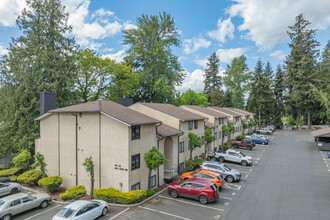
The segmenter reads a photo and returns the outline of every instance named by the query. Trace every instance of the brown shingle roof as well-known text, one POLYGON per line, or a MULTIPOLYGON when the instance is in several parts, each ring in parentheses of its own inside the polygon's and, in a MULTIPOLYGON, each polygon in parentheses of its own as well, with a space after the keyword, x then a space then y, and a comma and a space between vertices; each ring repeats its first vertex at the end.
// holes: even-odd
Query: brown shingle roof
POLYGON ((157 128, 157 134, 163 137, 166 137, 175 135, 179 135, 183 134, 183 132, 179 130, 164 124, 163 124, 158 127, 157 128))
POLYGON ((231 115, 235 117, 241 116, 244 114, 240 113, 234 112, 227 109, 215 106, 211 106, 210 108, 211 108, 218 111, 223 112, 227 114, 231 115))
POLYGON ((193 105, 184 105, 184 106, 201 112, 212 116, 216 118, 227 118, 228 116, 217 111, 207 108, 201 106, 193 105))
POLYGON ((254 113, 248 112, 248 111, 235 108, 227 108, 233 111, 235 111, 243 114, 247 116, 250 115, 256 115, 254 113))
POLYGON ((75 105, 62 108, 56 109, 49 111, 49 113, 58 113, 91 112, 101 112, 109 116, 119 120, 130 125, 135 126, 133 125, 153 124, 160 123, 160 121, 148 116, 138 112, 112 101, 104 100, 95 101, 76 105, 75 105))
POLYGON ((205 123, 205 127, 208 128, 214 128, 218 126, 212 123, 206 122, 205 123))
POLYGON ((156 103, 139 103, 141 104, 149 107, 154 109, 172 116, 179 119, 183 121, 194 120, 201 120, 206 119, 206 117, 190 112, 186 110, 182 109, 170 104, 156 103))
POLYGON ((330 128, 326 128, 318 130, 311 132, 311 133, 313 137, 318 137, 322 136, 326 137, 330 137, 330 128))

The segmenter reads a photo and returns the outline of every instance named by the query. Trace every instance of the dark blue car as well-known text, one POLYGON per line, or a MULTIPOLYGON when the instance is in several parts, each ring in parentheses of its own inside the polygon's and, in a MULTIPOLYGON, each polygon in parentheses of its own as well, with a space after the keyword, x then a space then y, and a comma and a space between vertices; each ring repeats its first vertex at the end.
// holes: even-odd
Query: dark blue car
POLYGON ((259 144, 268 145, 268 140, 263 139, 256 137, 249 137, 248 139, 252 141, 254 143, 259 144))

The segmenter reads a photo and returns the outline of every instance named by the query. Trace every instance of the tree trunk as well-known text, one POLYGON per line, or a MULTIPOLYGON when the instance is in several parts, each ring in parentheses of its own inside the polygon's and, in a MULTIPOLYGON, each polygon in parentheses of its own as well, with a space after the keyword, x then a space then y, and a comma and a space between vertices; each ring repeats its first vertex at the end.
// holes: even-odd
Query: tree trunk
POLYGON ((93 195, 94 185, 94 173, 91 173, 91 186, 90 199, 93 199, 93 195))
POLYGON ((297 113, 296 124, 296 129, 299 129, 300 118, 301 110, 299 109, 297 109, 297 113))
POLYGON ((190 160, 192 160, 192 153, 193 149, 194 148, 190 147, 190 160))
POLYGON ((259 123, 258 124, 260 130, 261 124, 261 116, 260 107, 259 109, 259 123))
MULTIPOLYGON (((221 144, 221 151, 223 151, 224 135, 222 135, 222 144, 221 144)), ((223 132, 223 131, 222 131, 223 132)), ((223 134, 223 133, 222 133, 223 134)))
POLYGON ((151 185, 150 187, 150 182, 151 174, 152 170, 150 169, 149 168, 148 177, 148 189, 150 189, 151 185))
POLYGON ((311 129, 311 119, 310 112, 310 108, 308 108, 308 129, 311 129))

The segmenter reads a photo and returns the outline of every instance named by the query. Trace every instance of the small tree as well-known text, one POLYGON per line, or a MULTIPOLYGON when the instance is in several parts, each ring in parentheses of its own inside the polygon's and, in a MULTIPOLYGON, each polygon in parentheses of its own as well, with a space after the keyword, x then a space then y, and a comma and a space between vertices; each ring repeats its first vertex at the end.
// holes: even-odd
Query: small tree
POLYGON ((152 170, 156 170, 159 166, 165 163, 165 155, 161 152, 154 146, 153 145, 152 149, 144 154, 144 159, 146 163, 147 168, 149 169, 148 178, 148 189, 151 188, 150 183, 151 174, 152 170))
POLYGON ((38 152, 37 152, 34 157, 34 162, 31 166, 32 169, 36 169, 38 168, 42 171, 43 175, 43 177, 46 177, 46 167, 47 165, 44 158, 44 155, 38 152))
POLYGON ((222 125, 222 140, 221 149, 223 152, 223 147, 224 137, 228 135, 228 126, 226 125, 222 125))
MULTIPOLYGON (((207 146, 211 143, 216 140, 216 139, 215 135, 212 134, 212 130, 210 129, 206 129, 208 130, 204 130, 206 131, 204 132, 206 144, 207 146)), ((205 148, 205 156, 206 154, 206 146, 205 148)))
POLYGON ((250 127, 251 129, 254 125, 254 121, 249 121, 248 124, 249 128, 249 132, 251 132, 251 131, 250 127))
POLYGON ((244 130, 248 128, 249 126, 246 122, 242 122, 243 128, 243 133, 244 135, 244 130))
POLYGON ((200 137, 197 135, 193 133, 189 133, 188 135, 190 142, 189 141, 190 155, 190 160, 192 160, 192 153, 195 148, 200 147, 201 147, 203 143, 201 137, 200 137))
POLYGON ((234 125, 229 124, 228 127, 228 133, 229 139, 231 139, 231 135, 233 132, 234 134, 236 130, 234 126, 234 125))
POLYGON ((19 168, 23 170, 27 170, 29 167, 31 156, 30 152, 27 150, 23 150, 22 152, 12 159, 12 164, 15 168, 19 168))
POLYGON ((94 182, 95 181, 94 178, 94 164, 92 158, 93 157, 88 157, 90 158, 86 158, 84 164, 83 162, 83 166, 85 166, 86 172, 90 174, 91 180, 91 186, 90 199, 93 199, 94 182))

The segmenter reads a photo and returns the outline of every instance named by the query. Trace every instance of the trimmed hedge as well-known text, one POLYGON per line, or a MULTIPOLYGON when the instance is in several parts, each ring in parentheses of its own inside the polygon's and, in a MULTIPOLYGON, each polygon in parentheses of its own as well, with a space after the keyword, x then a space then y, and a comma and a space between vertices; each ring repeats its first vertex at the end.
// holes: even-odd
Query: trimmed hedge
POLYGON ((245 137, 245 135, 239 135, 237 136, 236 137, 237 142, 238 141, 242 141, 245 137))
POLYGON ((10 176, 15 175, 22 169, 19 168, 12 168, 10 169, 1 170, 0 173, 0 177, 6 177, 10 176))
POLYGON ((192 160, 186 160, 185 163, 185 167, 186 171, 192 171, 198 169, 203 162, 207 160, 205 159, 196 159, 192 160))
POLYGON ((81 198, 81 197, 85 196, 87 192, 84 186, 82 185, 78 185, 80 186, 73 186, 67 189, 65 193, 60 194, 60 198, 63 200, 68 200, 72 199, 76 200, 81 198))
POLYGON ((32 170, 25 172, 17 177, 17 181, 22 183, 29 184, 34 184, 38 182, 38 180, 42 178, 43 174, 41 170, 39 170, 35 169, 37 170, 32 170))
POLYGON ((140 190, 136 190, 129 192, 121 192, 111 187, 110 188, 104 189, 95 189, 94 192, 95 197, 99 199, 104 200, 111 203, 128 204, 137 203, 142 201, 147 195, 146 191, 140 190))
POLYGON ((38 181, 38 185, 47 190, 47 191, 52 193, 57 191, 63 182, 63 179, 59 176, 50 176, 52 177, 47 177, 43 178, 38 181))
POLYGON ((155 190, 153 189, 150 189, 146 190, 146 196, 149 197, 154 195, 155 194, 155 190))

